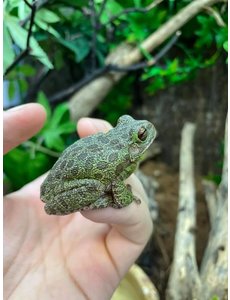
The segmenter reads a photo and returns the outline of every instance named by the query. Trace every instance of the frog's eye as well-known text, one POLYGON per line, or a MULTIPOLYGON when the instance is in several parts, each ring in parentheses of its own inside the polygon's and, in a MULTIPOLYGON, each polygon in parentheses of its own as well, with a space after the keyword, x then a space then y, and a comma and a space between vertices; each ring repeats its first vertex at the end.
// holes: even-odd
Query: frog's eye
POLYGON ((147 137, 147 132, 146 128, 142 127, 141 127, 138 132, 138 139, 141 141, 145 141, 147 137))

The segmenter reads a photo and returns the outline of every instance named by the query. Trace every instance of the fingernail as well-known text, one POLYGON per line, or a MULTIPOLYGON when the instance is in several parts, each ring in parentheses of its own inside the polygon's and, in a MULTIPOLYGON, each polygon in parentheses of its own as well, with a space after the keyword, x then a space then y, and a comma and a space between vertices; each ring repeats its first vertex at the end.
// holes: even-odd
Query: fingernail
POLYGON ((90 130, 93 132, 105 132, 109 131, 112 127, 108 122, 100 119, 92 118, 84 118, 80 119, 83 120, 88 123, 87 126, 87 127, 92 129, 90 130))
POLYGON ((97 119, 93 119, 93 125, 95 129, 96 127, 97 131, 99 131, 106 132, 110 130, 112 127, 108 122, 103 120, 97 119))

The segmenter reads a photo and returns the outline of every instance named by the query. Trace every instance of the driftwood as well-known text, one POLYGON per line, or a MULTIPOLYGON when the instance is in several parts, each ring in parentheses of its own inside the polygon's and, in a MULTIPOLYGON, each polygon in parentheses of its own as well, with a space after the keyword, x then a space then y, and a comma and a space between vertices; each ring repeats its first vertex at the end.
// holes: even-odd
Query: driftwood
MULTIPOLYGON (((227 0, 194 0, 162 26, 145 40, 142 43, 139 47, 134 48, 125 43, 118 47, 106 60, 106 64, 115 64, 122 67, 134 64, 142 59, 144 51, 151 52, 163 43, 168 38, 173 34, 204 8, 206 8, 218 2, 227 2, 227 0)), ((81 89, 70 98, 69 105, 72 119, 76 121, 81 117, 88 116, 93 111, 109 92, 112 88, 126 73, 111 72, 99 77, 92 81, 81 89)))
POLYGON ((209 217, 209 219, 211 227, 213 227, 215 219, 217 202, 216 195, 216 185, 212 182, 207 180, 203 180, 203 185, 205 196, 207 206, 209 217))
POLYGON ((228 132, 227 118, 226 118, 225 141, 225 148, 224 161, 222 175, 222 180, 218 188, 214 194, 216 201, 209 197, 206 198, 206 201, 211 201, 216 204, 209 205, 209 209, 211 225, 211 229, 208 244, 202 261, 200 275, 202 283, 202 294, 200 295, 200 299, 211 299, 216 296, 220 299, 227 299, 228 275, 228 259, 227 261, 228 245, 227 241, 228 239, 227 233, 228 215, 228 142, 227 132, 228 132))
POLYGON ((191 123, 186 123, 182 131, 180 155, 180 176, 179 199, 177 223, 173 261, 167 291, 167 299, 183 300, 188 299, 196 299, 196 295, 200 293, 201 285, 196 261, 195 250, 196 211, 195 192, 193 164, 194 163, 193 152, 193 141, 195 130, 195 125, 191 123))
POLYGON ((146 192, 147 196, 147 202, 150 213, 153 223, 157 221, 159 214, 159 210, 158 205, 155 199, 155 190, 157 189, 158 185, 158 183, 154 181, 155 180, 151 177, 146 175, 141 171, 139 170, 135 172, 135 175, 138 177, 142 184, 146 192))
POLYGON ((186 124, 182 131, 182 136, 180 156, 180 174, 179 203, 173 262, 169 279, 167 291, 167 300, 175 299, 179 300, 185 299, 210 300, 216 297, 220 300, 227 299, 228 276, 227 257, 228 246, 227 241, 228 207, 228 184, 227 180, 228 170, 228 159, 227 118, 226 118, 225 141, 225 150, 222 176, 222 180, 217 190, 213 183, 204 180, 204 187, 207 205, 209 213, 211 228, 208 242, 201 265, 199 274, 195 254, 195 235, 196 223, 195 218, 196 214, 195 205, 195 192, 193 168, 193 146, 194 124, 186 124))

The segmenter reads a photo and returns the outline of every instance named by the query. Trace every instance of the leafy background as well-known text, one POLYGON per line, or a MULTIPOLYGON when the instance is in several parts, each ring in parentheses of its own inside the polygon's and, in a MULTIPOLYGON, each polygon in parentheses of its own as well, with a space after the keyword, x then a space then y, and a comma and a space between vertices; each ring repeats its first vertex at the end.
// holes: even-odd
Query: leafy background
MULTIPOLYGON (((104 65, 106 57, 110 51, 124 41, 139 45, 147 37, 191 1, 186 0, 176 1, 164 1, 154 8, 145 13, 134 11, 149 6, 151 1, 132 0, 124 1, 107 1, 103 9, 104 1, 74 1, 70 0, 54 1, 44 1, 38 2, 39 6, 36 12, 30 40, 30 53, 3 78, 8 82, 8 97, 12 100, 17 96, 22 104, 32 100, 41 103, 46 109, 48 117, 44 128, 33 138, 4 156, 4 172, 11 185, 11 189, 17 189, 49 169, 63 150, 76 139, 76 126, 70 119, 67 104, 54 103, 50 101, 56 92, 60 92, 73 83, 81 82, 82 79, 104 65), (63 78, 63 84, 58 91, 56 86, 47 90, 45 95, 44 82, 48 82, 50 74, 56 74, 59 78, 63 78), (131 7, 134 12, 128 13, 121 13, 131 7), (63 74, 68 75, 68 82, 65 82, 63 74), (94 13, 98 16, 97 21, 93 19, 94 13)), ((137 72, 130 73, 106 98, 97 108, 96 115, 106 119, 114 124, 119 116, 130 111, 135 105, 132 90, 136 88, 136 78, 140 82, 144 90, 145 95, 153 95, 160 90, 193 78, 200 69, 215 64, 221 55, 226 55, 228 50, 227 35, 227 5, 219 4, 210 11, 205 10, 181 29, 182 35, 168 54, 156 65, 137 72)), ((3 4, 4 12, 3 36, 4 40, 4 58, 3 65, 4 73, 26 47, 31 9, 24 1, 14 0, 5 0, 3 4)), ((151 59, 156 53, 145 53, 145 59, 151 59)), ((68 101, 64 97, 61 102, 68 101)))

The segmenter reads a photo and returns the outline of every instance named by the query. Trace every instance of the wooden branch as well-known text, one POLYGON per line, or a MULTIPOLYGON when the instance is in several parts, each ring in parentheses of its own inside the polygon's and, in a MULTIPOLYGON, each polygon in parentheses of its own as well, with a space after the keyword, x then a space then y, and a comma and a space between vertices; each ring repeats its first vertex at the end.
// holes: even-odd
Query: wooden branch
POLYGON ((216 213, 216 208, 217 206, 216 201, 217 203, 216 192, 216 185, 212 182, 207 180, 203 180, 203 185, 205 194, 205 198, 209 214, 209 218, 211 227, 213 227, 214 222, 216 213))
POLYGON ((159 208, 157 203, 155 199, 155 191, 158 186, 158 184, 152 177, 145 175, 142 171, 138 169, 135 173, 135 174, 141 182, 144 188, 147 195, 147 203, 150 213, 152 220, 155 223, 157 221, 159 214, 159 208))
POLYGON ((208 7, 216 3, 221 2, 227 2, 227 0, 194 0, 163 25, 143 42, 140 47, 136 48, 131 52, 127 58, 126 63, 128 64, 133 63, 140 60, 143 55, 141 49, 143 49, 148 52, 152 52, 155 49, 180 28, 201 11, 204 7, 208 7))
POLYGON ((225 151, 223 168, 222 175, 222 180, 217 190, 217 199, 216 203, 215 216, 213 216, 212 227, 210 232, 208 244, 202 261, 201 268, 202 291, 199 299, 211 299, 216 296, 220 299, 227 299, 228 277, 228 243, 227 245, 228 237, 227 227, 228 223, 228 184, 227 180, 228 174, 228 139, 227 134, 228 130, 227 121, 226 117, 225 138, 225 151))
MULTIPOLYGON (((108 56, 106 63, 114 64, 123 67, 132 65, 140 61, 143 55, 143 50, 144 50, 150 53, 159 46, 174 33, 178 30, 205 7, 208 7, 219 2, 225 2, 228 0, 194 0, 167 22, 160 27, 157 31, 152 34, 142 43, 140 47, 133 48, 127 44, 123 44, 116 49, 112 54, 108 56)), ((118 74, 114 73, 106 74, 94 80, 73 95, 69 102, 69 105, 72 119, 76 121, 81 117, 88 116, 98 105, 114 86, 125 74, 125 72, 122 74, 118 74)))
POLYGON ((49 98, 49 102, 52 103, 56 103, 61 102, 70 96, 75 92, 76 92, 89 83, 93 80, 99 77, 108 73, 112 74, 115 72, 123 73, 136 71, 144 68, 153 66, 154 65, 171 49, 178 39, 182 32, 178 31, 160 51, 160 52, 155 55, 152 59, 142 62, 138 63, 128 66, 120 66, 113 64, 107 64, 103 67, 98 69, 93 70, 91 73, 86 75, 83 79, 63 90, 56 93, 49 98))
POLYGON ((182 133, 180 153, 180 174, 179 199, 177 223, 173 261, 167 289, 167 299, 174 300, 197 299, 196 296, 199 292, 201 287, 195 253, 195 241, 196 219, 196 204, 195 195, 194 172, 193 141, 195 130, 195 125, 191 123, 186 123, 182 129, 182 133))

